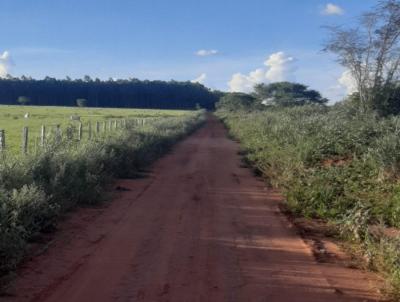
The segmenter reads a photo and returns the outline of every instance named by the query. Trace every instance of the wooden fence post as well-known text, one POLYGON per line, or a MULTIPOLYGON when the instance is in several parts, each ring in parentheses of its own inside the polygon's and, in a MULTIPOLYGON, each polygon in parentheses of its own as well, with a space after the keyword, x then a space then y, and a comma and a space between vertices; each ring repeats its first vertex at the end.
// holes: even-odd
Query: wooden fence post
POLYGON ((28 152, 28 127, 23 127, 22 134, 22 153, 25 154, 28 152))
POLYGON ((112 131, 112 120, 109 120, 109 131, 112 131))
POLYGON ((96 134, 97 136, 100 132, 100 122, 96 121, 96 134))
POLYGON ((91 140, 92 136, 92 125, 90 121, 88 123, 88 139, 91 140))
POLYGON ((44 125, 41 126, 40 139, 40 146, 43 147, 45 146, 45 141, 46 129, 44 125))
POLYGON ((83 127, 82 122, 80 122, 78 128, 78 141, 81 141, 82 139, 82 133, 83 127))
POLYGON ((0 151, 4 151, 6 147, 5 138, 5 130, 0 130, 0 151))
POLYGON ((115 120, 114 123, 114 130, 118 129, 117 128, 117 120, 115 120))
POLYGON ((107 129, 107 124, 105 120, 103 123, 103 132, 105 133, 107 129))
POLYGON ((56 127, 56 142, 58 145, 61 141, 62 137, 61 129, 59 124, 57 124, 56 127))

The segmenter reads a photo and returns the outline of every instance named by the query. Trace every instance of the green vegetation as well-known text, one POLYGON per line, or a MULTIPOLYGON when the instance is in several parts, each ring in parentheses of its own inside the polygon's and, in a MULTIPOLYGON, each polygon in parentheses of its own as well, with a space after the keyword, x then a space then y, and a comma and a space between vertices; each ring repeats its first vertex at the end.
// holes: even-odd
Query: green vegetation
POLYGON ((234 111, 239 110, 245 110, 252 109, 256 107, 256 98, 250 95, 243 93, 226 93, 225 95, 221 97, 219 102, 216 104, 216 108, 224 108, 224 110, 234 111))
POLYGON ((381 118, 374 113, 354 114, 353 109, 347 102, 330 108, 323 106, 303 106, 287 108, 277 107, 260 110, 243 110, 233 111, 220 108, 217 113, 229 128, 232 135, 240 141, 247 160, 261 173, 270 184, 281 188, 286 197, 287 207, 295 214, 311 218, 321 218, 335 225, 344 237, 360 247, 371 268, 386 273, 391 283, 393 293, 399 295, 400 291, 400 253, 398 240, 383 235, 389 228, 400 228, 400 132, 400 117, 381 118))
MULTIPOLYGON (((40 232, 52 230, 55 226, 59 216, 77 205, 92 205, 102 201, 105 185, 117 177, 129 178, 134 177, 152 162, 167 151, 171 145, 198 127, 204 120, 204 111, 189 112, 122 110, 113 110, 61 109, 52 108, 55 113, 51 116, 45 113, 51 108, 29 108, 33 117, 40 112, 39 124, 50 119, 57 119, 57 113, 61 116, 78 113, 87 118, 107 117, 110 113, 116 116, 159 116, 139 127, 129 122, 124 130, 116 131, 109 135, 96 136, 89 140, 78 142, 65 139, 60 142, 50 142, 36 153, 31 153, 25 156, 14 157, 12 153, 3 153, 0 159, 0 276, 15 268, 23 257, 27 246, 40 232)), ((15 113, 17 109, 6 107, 9 113, 15 113)))
POLYGON ((17 106, 10 106, 0 105, 0 129, 5 130, 6 136, 6 147, 8 151, 15 154, 20 153, 22 136, 22 128, 25 126, 29 127, 29 148, 31 152, 35 147, 35 139, 39 138, 41 125, 45 125, 48 133, 54 130, 55 126, 59 124, 64 131, 69 126, 77 128, 79 121, 71 120, 71 116, 75 116, 79 117, 84 126, 84 138, 87 137, 86 131, 88 122, 94 123, 98 121, 102 122, 110 120, 120 119, 153 118, 181 116, 187 115, 188 111, 168 110, 132 109, 96 108, 62 107, 17 106), (26 113, 30 113, 28 118, 24 117, 26 113))
POLYGON ((83 79, 72 79, 68 77, 65 79, 57 79, 49 77, 39 80, 24 76, 18 77, 8 76, 4 78, 0 78, 0 104, 9 105, 15 105, 20 96, 24 95, 24 106, 27 99, 30 105, 51 106, 76 106, 76 99, 87 99, 87 107, 122 108, 142 108, 173 109, 185 109, 194 110, 197 103, 203 108, 210 109, 214 109, 214 103, 218 100, 219 92, 212 91, 201 84, 188 81, 180 82, 172 80, 167 82, 158 80, 152 81, 146 80, 142 81, 134 78, 126 79, 113 79, 105 80, 95 79, 85 75, 83 79))
POLYGON ((239 93, 241 92, 226 93, 221 96, 219 102, 214 106, 218 109, 222 109, 230 111, 234 111, 241 110, 245 111, 258 110, 263 110, 267 107, 291 107, 315 104, 324 105, 328 100, 322 97, 318 91, 309 89, 307 86, 302 84, 289 82, 275 82, 277 83, 265 84, 259 84, 255 85, 253 94, 239 93))
POLYGON ((333 226, 345 240, 352 243, 352 247, 366 259, 369 267, 383 273, 388 281, 390 292, 396 300, 400 300, 400 118, 400 2, 396 0, 383 0, 373 10, 362 15, 356 28, 330 27, 330 36, 324 50, 336 54, 339 63, 346 68, 354 81, 356 91, 345 100, 331 107, 325 106, 326 100, 319 93, 299 84, 286 82, 256 85, 253 95, 237 94, 227 94, 216 104, 218 116, 226 123, 232 135, 240 141, 247 159, 265 178, 270 184, 279 187, 286 196, 286 205, 295 215, 323 219, 333 226))
POLYGON ((262 101, 264 105, 279 106, 285 106, 285 107, 302 105, 311 104, 325 104, 328 100, 322 97, 318 91, 309 89, 308 87, 302 84, 297 83, 285 82, 275 82, 277 83, 265 84, 259 84, 254 87, 256 97, 262 101))
POLYGON ((400 1, 396 0, 383 0, 378 2, 374 9, 361 15, 358 19, 358 24, 352 28, 348 28, 341 26, 328 27, 330 36, 325 46, 325 51, 333 53, 337 56, 337 61, 350 72, 356 86, 356 95, 359 112, 364 112, 373 110, 381 115, 400 114, 400 103, 398 99, 399 95, 400 68, 400 1))
POLYGON ((342 105, 332 108, 305 106, 297 108, 278 109, 248 113, 227 113, 221 110, 219 114, 227 124, 232 133, 240 140, 247 153, 247 157, 273 184, 286 189, 289 203, 292 209, 305 216, 337 219, 345 212, 360 203, 367 203, 370 209, 369 218, 370 223, 382 222, 389 226, 400 227, 400 197, 396 179, 400 171, 400 137, 397 133, 400 122, 400 118, 396 117, 385 119, 380 119, 373 115, 351 116, 342 111, 342 105))

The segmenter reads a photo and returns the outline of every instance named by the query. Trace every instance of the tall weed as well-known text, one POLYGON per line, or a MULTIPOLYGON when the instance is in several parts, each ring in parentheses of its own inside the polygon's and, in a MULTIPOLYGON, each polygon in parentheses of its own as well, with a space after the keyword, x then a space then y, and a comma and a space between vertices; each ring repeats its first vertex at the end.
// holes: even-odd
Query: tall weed
POLYGON ((25 156, 16 157, 11 154, 1 154, 0 161, 0 275, 10 270, 14 269, 23 256, 28 242, 39 232, 51 229, 55 226, 58 216, 78 205, 94 205, 102 200, 105 186, 114 178, 121 177, 135 177, 139 171, 147 166, 163 154, 177 141, 198 127, 204 120, 204 111, 175 117, 162 118, 148 123, 144 126, 131 125, 125 130, 107 135, 99 136, 92 140, 79 143, 69 140, 50 143, 36 153, 25 156))

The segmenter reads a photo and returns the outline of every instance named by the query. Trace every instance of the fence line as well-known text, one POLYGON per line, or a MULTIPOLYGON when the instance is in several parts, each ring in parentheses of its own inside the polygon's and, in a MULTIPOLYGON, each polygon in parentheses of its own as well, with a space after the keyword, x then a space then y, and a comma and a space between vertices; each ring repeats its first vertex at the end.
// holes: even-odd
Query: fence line
MULTIPOLYGON (((60 124, 55 125, 52 131, 47 131, 47 127, 45 125, 41 125, 39 134, 34 137, 34 149, 36 153, 39 147, 44 148, 48 141, 48 135, 54 135, 54 141, 59 144, 63 140, 82 142, 84 137, 84 131, 86 131, 86 139, 90 140, 103 134, 112 134, 112 132, 118 131, 132 127, 143 126, 147 123, 145 118, 137 119, 139 118, 126 120, 128 119, 97 121, 95 123, 95 130, 92 132, 92 121, 87 121, 86 126, 80 120, 77 127, 69 125, 64 131, 65 135, 63 137, 63 131, 60 124)), ((29 139, 32 134, 32 132, 28 126, 24 126, 22 129, 21 146, 20 144, 22 154, 28 154, 30 150, 29 145, 30 140, 29 139)), ((7 150, 6 137, 6 130, 0 128, 0 152, 7 150)))
POLYGON ((45 125, 43 125, 41 126, 40 139, 40 146, 43 147, 45 146, 46 138, 45 140, 46 134, 46 129, 45 125))
POLYGON ((5 130, 0 130, 0 151, 4 151, 5 149, 6 144, 5 143, 5 130))
POLYGON ((25 154, 28 152, 28 127, 23 127, 22 134, 22 153, 25 154))

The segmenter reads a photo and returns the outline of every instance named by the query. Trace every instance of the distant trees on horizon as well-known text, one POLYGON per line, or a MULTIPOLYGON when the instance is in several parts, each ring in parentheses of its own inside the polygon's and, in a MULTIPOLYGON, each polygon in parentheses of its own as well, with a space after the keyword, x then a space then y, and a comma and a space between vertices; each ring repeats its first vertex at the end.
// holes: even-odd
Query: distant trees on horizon
POLYGON ((323 105, 327 103, 328 99, 322 97, 318 91, 311 89, 307 86, 303 84, 284 81, 285 82, 278 82, 267 84, 262 83, 255 86, 254 89, 254 96, 261 101, 264 105, 273 106, 277 106, 288 107, 311 104, 318 104, 323 105))
POLYGON ((289 82, 275 82, 268 84, 262 83, 254 86, 254 92, 250 94, 237 92, 230 93, 226 93, 221 97, 219 102, 216 104, 216 108, 231 111, 243 110, 247 111, 260 110, 265 110, 274 107, 290 107, 308 105, 318 105, 325 106, 329 100, 322 97, 318 91, 310 89, 305 85, 299 83, 289 82))
POLYGON ((0 104, 20 104, 21 96, 29 100, 29 105, 68 106, 77 106, 77 99, 85 99, 87 107, 105 107, 138 108, 181 109, 194 109, 199 106, 208 109, 213 109, 220 96, 219 92, 214 92, 199 83, 171 81, 155 81, 132 79, 121 79, 115 80, 111 79, 104 81, 86 76, 82 79, 73 80, 68 77, 65 79, 58 79, 47 77, 41 80, 38 80, 23 76, 19 78, 9 76, 5 78, 0 78, 0 104))

